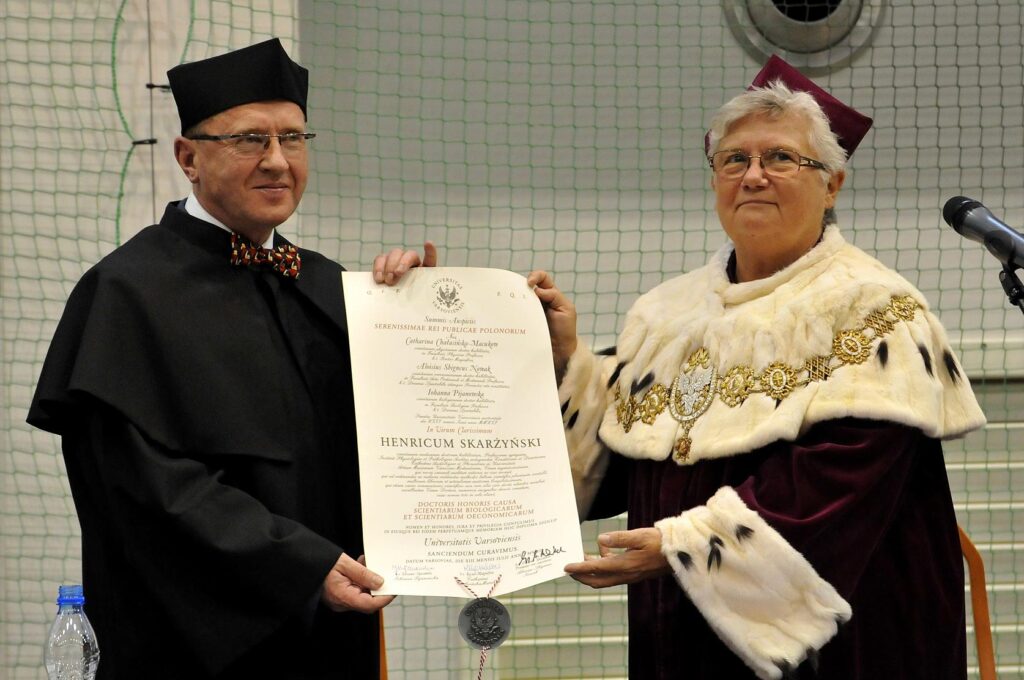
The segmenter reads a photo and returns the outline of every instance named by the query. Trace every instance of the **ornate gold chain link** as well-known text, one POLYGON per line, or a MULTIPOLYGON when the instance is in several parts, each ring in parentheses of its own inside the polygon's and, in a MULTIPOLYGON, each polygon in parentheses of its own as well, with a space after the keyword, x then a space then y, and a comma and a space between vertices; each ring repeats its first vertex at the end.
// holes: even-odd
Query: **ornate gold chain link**
POLYGON ((689 457, 692 442, 688 436, 695 422, 710 408, 716 396, 729 407, 738 407, 752 394, 763 394, 777 401, 785 399, 797 388, 829 379, 837 368, 847 365, 864 363, 870 357, 874 343, 893 330, 899 321, 911 321, 921 305, 910 296, 893 296, 886 306, 867 315, 859 328, 840 331, 833 337, 831 354, 811 357, 798 367, 775 361, 758 373, 749 365, 737 365, 719 375, 706 348, 700 348, 689 356, 670 387, 655 382, 639 400, 634 394, 624 398, 619 387, 615 386, 616 420, 627 434, 638 421, 650 426, 666 409, 679 424, 682 431, 673 448, 673 458, 682 463, 689 457))

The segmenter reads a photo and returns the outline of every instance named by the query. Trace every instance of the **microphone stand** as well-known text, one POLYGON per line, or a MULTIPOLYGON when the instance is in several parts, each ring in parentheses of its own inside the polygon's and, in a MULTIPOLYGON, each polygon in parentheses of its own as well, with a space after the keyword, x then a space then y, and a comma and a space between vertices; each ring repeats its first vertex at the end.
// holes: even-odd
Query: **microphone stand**
POLYGON ((1003 268, 999 275, 1000 282, 1009 299, 1010 303, 1018 306, 1024 313, 1024 285, 1016 274, 1014 268, 1007 264, 1003 264, 1003 268))

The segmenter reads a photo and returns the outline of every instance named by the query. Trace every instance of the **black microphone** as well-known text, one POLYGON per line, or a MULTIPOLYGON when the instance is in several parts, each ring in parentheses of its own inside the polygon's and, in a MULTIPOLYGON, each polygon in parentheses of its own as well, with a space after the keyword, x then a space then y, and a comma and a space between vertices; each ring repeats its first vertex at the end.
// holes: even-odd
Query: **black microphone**
POLYGON ((957 196, 948 200, 943 209, 943 219, 959 233, 966 238, 983 244, 987 250, 1004 264, 1016 268, 1024 267, 1024 235, 1010 227, 998 219, 980 202, 963 196, 957 196))

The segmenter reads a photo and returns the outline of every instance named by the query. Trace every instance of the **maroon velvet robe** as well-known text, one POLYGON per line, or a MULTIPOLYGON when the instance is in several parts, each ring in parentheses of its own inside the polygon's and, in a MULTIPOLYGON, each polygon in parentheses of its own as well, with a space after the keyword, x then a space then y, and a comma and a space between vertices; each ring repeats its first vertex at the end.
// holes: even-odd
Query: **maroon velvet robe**
MULTIPOLYGON (((966 676, 966 639, 963 567, 955 516, 940 443, 908 426, 849 418, 817 424, 796 442, 777 442, 750 453, 681 466, 672 461, 630 460, 615 454, 591 513, 592 520, 629 509, 629 528, 649 527, 661 519, 703 504, 722 486, 733 486, 745 503, 790 542, 851 605, 854 616, 820 652, 797 668, 794 677, 834 680, 866 680, 891 679, 964 680, 966 676)), ((647 680, 752 679, 756 676, 716 635, 671 575, 629 586, 630 678, 647 680)))

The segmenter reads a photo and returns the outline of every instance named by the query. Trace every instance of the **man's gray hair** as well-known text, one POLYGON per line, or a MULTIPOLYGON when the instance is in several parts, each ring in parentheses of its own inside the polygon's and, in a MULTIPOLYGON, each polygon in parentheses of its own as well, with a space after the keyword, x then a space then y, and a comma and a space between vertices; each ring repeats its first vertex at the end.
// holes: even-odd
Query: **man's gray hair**
POLYGON ((762 114, 772 118, 778 118, 788 113, 800 113, 810 121, 809 139, 815 158, 825 164, 830 174, 845 169, 846 153, 839 143, 835 134, 831 129, 827 118, 821 107, 810 94, 802 91, 793 91, 780 80, 774 80, 764 87, 752 89, 736 96, 721 107, 711 121, 709 144, 709 154, 715 153, 722 138, 727 134, 730 127, 744 117, 754 114, 762 114))

